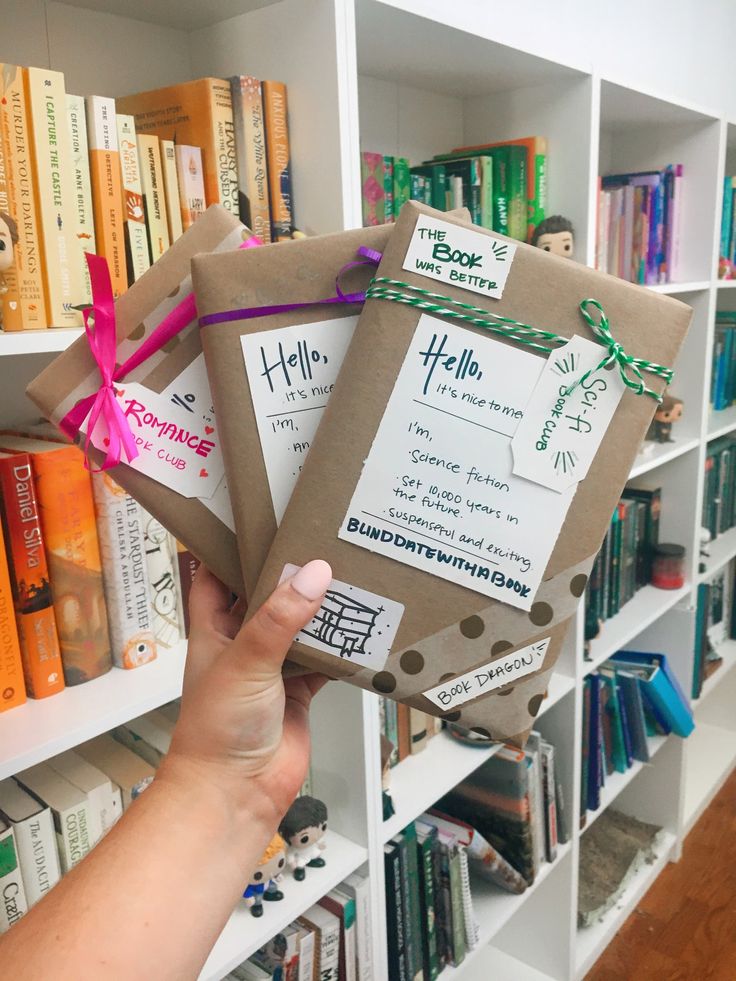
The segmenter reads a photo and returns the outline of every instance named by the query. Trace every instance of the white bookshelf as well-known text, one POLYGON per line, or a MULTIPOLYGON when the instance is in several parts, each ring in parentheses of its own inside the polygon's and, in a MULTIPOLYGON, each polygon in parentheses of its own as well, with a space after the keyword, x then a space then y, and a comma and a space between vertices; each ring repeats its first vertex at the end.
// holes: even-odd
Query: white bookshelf
MULTIPOLYGON (((0 1, 0 60, 49 66, 64 71, 69 92, 118 95, 209 74, 247 73, 288 83, 295 206, 299 226, 312 235, 361 225, 359 148, 410 157, 413 163, 455 145, 539 134, 547 136, 549 213, 564 213, 575 223, 577 261, 594 261, 597 177, 607 171, 684 163, 687 189, 680 282, 654 287, 693 306, 693 326, 677 365, 672 391, 686 403, 672 442, 639 455, 631 476, 663 487, 662 536, 688 548, 686 587, 669 592, 646 587, 607 623, 584 661, 580 616, 568 639, 539 718, 539 729, 554 742, 572 825, 571 840, 523 896, 511 896, 477 883, 474 894, 484 943, 446 976, 468 981, 491 977, 528 981, 583 978, 665 864, 679 856, 685 836, 736 764, 736 643, 723 644, 723 666, 708 681, 695 707, 697 730, 686 744, 674 737, 653 743, 651 762, 610 779, 589 825, 610 804, 666 828, 657 859, 632 881, 617 906, 593 927, 578 931, 576 913, 581 835, 575 815, 580 789, 583 678, 620 647, 666 651, 685 690, 691 690, 696 586, 736 555, 736 530, 711 543, 706 573, 699 573, 698 552, 704 459, 708 440, 736 431, 736 409, 710 414, 707 401, 716 309, 736 309, 736 283, 716 279, 723 174, 736 172, 736 124, 719 105, 699 107, 669 93, 639 85, 637 58, 619 57, 620 75, 615 78, 607 53, 563 43, 561 30, 535 33, 535 51, 525 50, 524 31, 514 37, 510 18, 493 18, 488 5, 462 0, 446 6, 430 0, 133 0, 123 8, 114 0, 0 1), (606 75, 590 60, 600 56, 606 75)), ((371 876, 374 978, 387 979, 382 844, 494 751, 463 747, 444 734, 394 770, 392 784, 397 815, 384 825, 381 816, 378 706, 375 696, 333 684, 319 694, 312 719, 314 790, 330 807, 331 837, 326 868, 289 887, 286 900, 257 921, 238 908, 208 961, 202 977, 216 980, 351 871, 365 864, 371 876)), ((135 672, 116 671, 90 684, 0 715, 0 776, 11 774, 179 695, 184 654, 181 650, 135 672)), ((80 332, 51 330, 0 337, 0 421, 6 426, 36 415, 23 393, 27 382, 80 332)))

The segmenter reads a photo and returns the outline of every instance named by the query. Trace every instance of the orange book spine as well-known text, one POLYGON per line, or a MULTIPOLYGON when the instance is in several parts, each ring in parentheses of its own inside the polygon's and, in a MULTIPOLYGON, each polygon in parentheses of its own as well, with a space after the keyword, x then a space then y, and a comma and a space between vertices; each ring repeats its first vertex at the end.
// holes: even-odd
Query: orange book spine
POLYGON ((291 189, 290 146, 289 140, 286 87, 282 82, 262 81, 262 94, 266 137, 269 190, 269 199, 272 233, 272 240, 277 241, 290 239, 293 226, 293 205, 291 189))
POLYGON ((125 248, 125 213, 123 195, 122 175, 118 145, 115 104, 114 100, 91 95, 87 101, 87 122, 93 207, 97 251, 107 259, 114 293, 117 298, 127 289, 128 275, 125 248))
POLYGON ((20 646, 15 617, 10 574, 2 529, 0 525, 0 713, 24 703, 26 699, 26 689, 24 680, 20 646))
POLYGON ((5 192, 0 201, 0 237, 5 226, 13 253, 12 275, 15 281, 0 269, 0 280, 4 274, 9 289, 5 296, 0 295, 1 318, 3 330, 37 329, 47 327, 47 315, 40 261, 36 195, 31 176, 30 148, 25 91, 21 69, 16 65, 2 64, 0 68, 0 140, 4 162, 5 192))
POLYGON ((81 684, 105 673, 113 666, 93 497, 90 476, 84 465, 82 452, 75 446, 62 446, 52 451, 31 453, 39 510, 51 577, 51 585, 67 686, 81 684))
POLYGON ((52 601, 47 561, 33 480, 31 463, 27 453, 0 456, 0 489, 2 493, 4 524, 11 562, 12 588, 25 682, 28 694, 34 698, 43 698, 57 693, 65 687, 55 615, 52 601))

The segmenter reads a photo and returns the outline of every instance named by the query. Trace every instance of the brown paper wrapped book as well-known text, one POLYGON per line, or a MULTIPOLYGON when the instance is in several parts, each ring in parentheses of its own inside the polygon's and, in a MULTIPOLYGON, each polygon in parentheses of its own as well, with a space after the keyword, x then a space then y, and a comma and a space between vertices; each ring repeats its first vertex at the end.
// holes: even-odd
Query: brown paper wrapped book
MULTIPOLYGON (((692 311, 684 304, 503 238, 412 202, 405 206, 391 236, 333 392, 252 597, 257 604, 291 568, 320 556, 331 564, 335 581, 319 614, 299 635, 290 655, 301 664, 453 720, 492 738, 523 742, 539 710, 548 681, 595 556, 657 403, 642 388, 661 393, 686 333, 692 311)), ((237 257, 244 277, 287 284, 302 271, 296 242, 291 269, 263 251, 237 257)), ((233 379, 245 377, 237 344, 229 349, 233 379)), ((217 297, 203 294, 201 308, 217 309, 217 297)), ((223 278, 233 257, 222 257, 223 278)), ((236 514, 249 503, 234 500, 236 514)))

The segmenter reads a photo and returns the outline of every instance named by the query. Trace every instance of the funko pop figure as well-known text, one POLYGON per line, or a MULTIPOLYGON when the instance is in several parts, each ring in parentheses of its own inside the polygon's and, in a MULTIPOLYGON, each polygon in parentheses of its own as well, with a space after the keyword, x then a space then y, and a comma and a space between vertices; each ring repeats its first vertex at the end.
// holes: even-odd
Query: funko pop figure
POLYGON ((259 917, 263 915, 263 901, 278 901, 283 899, 283 893, 277 888, 283 877, 282 873, 286 863, 285 848, 285 843, 281 835, 275 834, 255 870, 243 895, 247 906, 254 917, 259 917))
POLYGON ((681 419, 684 407, 682 400, 666 394, 658 407, 645 437, 648 440, 660 443, 674 442, 671 436, 672 425, 681 419))
POLYGON ((536 226, 532 236, 531 245, 561 257, 572 259, 574 255, 574 229, 570 220, 559 215, 555 215, 545 219, 536 226))
POLYGON ((321 855, 326 846, 324 839, 328 815, 326 805, 315 798, 307 796, 301 796, 294 801, 282 821, 278 829, 288 845, 288 863, 293 870, 294 878, 301 882, 306 876, 305 867, 322 867, 326 864, 321 855))

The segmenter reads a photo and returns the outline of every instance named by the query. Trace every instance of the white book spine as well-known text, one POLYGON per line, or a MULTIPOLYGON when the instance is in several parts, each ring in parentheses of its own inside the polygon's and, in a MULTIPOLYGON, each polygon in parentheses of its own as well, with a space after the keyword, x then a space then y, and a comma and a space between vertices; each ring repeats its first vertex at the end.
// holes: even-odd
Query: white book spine
POLYGON ((203 214, 206 209, 201 148, 184 145, 175 145, 179 191, 180 211, 184 230, 191 226, 196 219, 203 214))
POLYGON ((355 920, 350 925, 344 929, 345 961, 345 975, 346 981, 357 981, 357 972, 356 968, 357 948, 356 925, 355 920))
POLYGON ((5 828, 0 831, 0 934, 7 932, 28 910, 22 875, 15 842, 13 826, 6 827, 3 822, 0 826, 5 828))
POLYGON ((299 944, 299 960, 298 981, 313 981, 314 967, 314 949, 315 935, 311 930, 306 930, 301 934, 299 944))
POLYGON ((170 245, 168 228, 166 203, 161 162, 160 143, 158 137, 146 134, 140 134, 137 139, 141 172, 141 184, 145 201, 146 218, 151 256, 153 263, 164 254, 170 245))
POLYGON ((368 878, 353 874, 342 884, 341 888, 346 890, 355 900, 356 910, 357 944, 357 954, 361 981, 372 981, 373 972, 372 967, 372 944, 370 882, 368 878))
POLYGON ((321 937, 320 974, 321 981, 337 981, 339 968, 340 936, 340 929, 339 920, 336 923, 323 927, 321 937))
POLYGON ((152 601, 152 625, 157 645, 164 650, 173 648, 182 638, 179 604, 179 592, 177 584, 178 564, 175 538, 151 515, 142 510, 144 537, 144 543, 152 601))
POLYGON ((150 584, 148 576, 148 566, 144 552, 144 540, 141 509, 137 502, 111 479, 105 472, 95 472, 92 481, 102 562, 102 571, 114 661, 118 667, 133 669, 156 658, 156 646, 150 608, 150 584))
POLYGON ((56 830, 62 873, 67 873, 90 851, 92 844, 89 831, 90 819, 90 806, 87 800, 63 812, 58 813, 58 826, 56 830))
MULTIPOLYGON (((85 97, 67 94, 66 98, 67 118, 70 143, 74 190, 74 208, 76 219, 75 233, 83 252, 94 254, 96 250, 88 142, 87 135, 85 97)), ((86 295, 83 302, 91 303, 91 285, 86 260, 82 265, 86 295)))
POLYGON ((44 896, 60 879, 61 872, 52 816, 49 808, 43 808, 33 815, 14 824, 16 842, 26 894, 29 909, 44 896))
POLYGON ((141 180, 140 165, 134 120, 133 115, 117 114, 117 127, 125 210, 126 233, 131 269, 134 281, 140 278, 150 267, 150 263, 141 180))
POLYGON ((183 232, 181 212, 179 200, 179 191, 174 141, 161 139, 161 147, 162 167, 167 210, 167 217, 170 240, 172 244, 180 237, 183 232))

